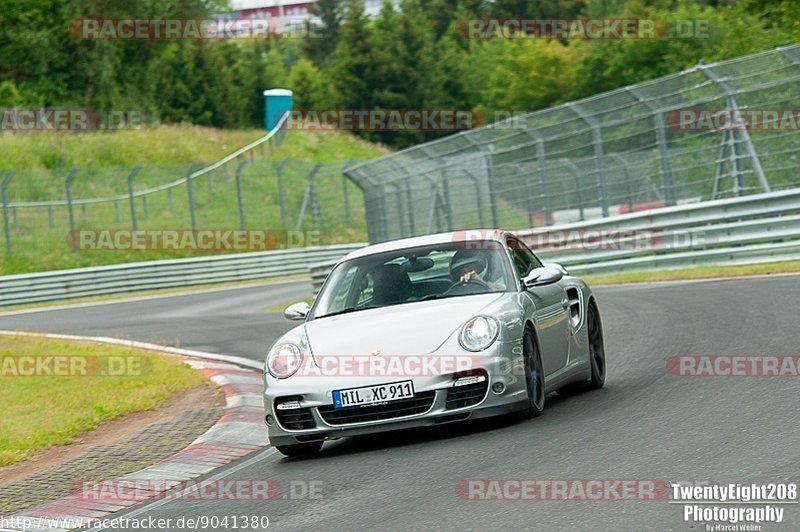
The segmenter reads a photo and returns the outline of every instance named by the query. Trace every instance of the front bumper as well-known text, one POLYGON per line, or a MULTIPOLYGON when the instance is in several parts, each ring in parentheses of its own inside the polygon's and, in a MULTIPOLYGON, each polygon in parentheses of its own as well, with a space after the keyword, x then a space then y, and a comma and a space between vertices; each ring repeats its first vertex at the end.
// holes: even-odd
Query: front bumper
MULTIPOLYGON (((463 397, 467 387, 453 387, 457 376, 453 373, 419 376, 402 375, 359 377, 310 377, 300 376, 278 380, 267 374, 265 378, 264 404, 266 414, 271 421, 268 425, 269 438, 273 445, 287 445, 417 427, 422 427, 504 414, 526 408, 527 394, 524 381, 520 341, 498 342, 482 353, 461 353, 479 359, 481 368, 486 374, 485 391, 480 398, 471 393, 472 400, 461 402, 455 399, 463 397), (370 385, 398 382, 404 380, 413 380, 415 396, 413 405, 410 400, 385 403, 378 407, 349 407, 345 409, 333 409, 332 391, 370 385), (298 409, 277 411, 276 405, 288 401, 297 401, 298 409), (382 410, 402 413, 399 417, 384 418, 373 412, 382 410), (352 416, 336 419, 343 411, 348 411, 352 416), (493 386, 502 383, 502 392, 493 391, 493 386), (288 424, 287 419, 298 420, 288 424), (358 415, 361 411, 369 414, 358 415)), ((452 354, 453 346, 447 346, 452 354)))

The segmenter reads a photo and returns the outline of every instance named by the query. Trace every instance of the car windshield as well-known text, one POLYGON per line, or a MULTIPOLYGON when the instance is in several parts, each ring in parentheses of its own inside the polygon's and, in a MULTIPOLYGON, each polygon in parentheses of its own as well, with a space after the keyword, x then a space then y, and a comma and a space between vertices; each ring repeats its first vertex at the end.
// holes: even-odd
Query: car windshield
POLYGON ((311 319, 369 309, 414 302, 476 294, 508 291, 514 287, 513 279, 507 253, 499 243, 494 241, 468 241, 416 247, 368 255, 343 262, 334 269, 319 295, 310 315, 311 319))

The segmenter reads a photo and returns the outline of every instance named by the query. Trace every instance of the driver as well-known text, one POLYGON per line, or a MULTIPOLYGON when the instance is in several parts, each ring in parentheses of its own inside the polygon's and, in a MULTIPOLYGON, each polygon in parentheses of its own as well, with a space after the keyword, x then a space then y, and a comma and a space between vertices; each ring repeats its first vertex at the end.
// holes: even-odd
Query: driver
POLYGON ((485 255, 479 251, 469 250, 460 250, 453 255, 450 265, 450 274, 453 281, 466 284, 471 281, 484 285, 493 290, 501 290, 505 287, 484 278, 488 270, 488 265, 485 255))

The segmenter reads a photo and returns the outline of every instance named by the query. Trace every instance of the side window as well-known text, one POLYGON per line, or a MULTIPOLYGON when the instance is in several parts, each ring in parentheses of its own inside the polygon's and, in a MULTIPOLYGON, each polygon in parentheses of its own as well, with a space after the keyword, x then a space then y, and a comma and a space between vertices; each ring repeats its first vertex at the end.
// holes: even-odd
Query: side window
POLYGON ((513 260, 514 266, 520 278, 524 278, 530 272, 533 267, 533 255, 520 241, 514 238, 508 238, 507 243, 513 260))
POLYGON ((530 259, 533 268, 538 268, 544 266, 541 262, 525 243, 519 241, 520 246, 525 253, 530 259))
POLYGON ((345 307, 346 301, 350 292, 356 272, 356 268, 350 268, 343 276, 335 287, 331 289, 332 299, 329 304, 329 311, 334 312, 343 310, 345 307))

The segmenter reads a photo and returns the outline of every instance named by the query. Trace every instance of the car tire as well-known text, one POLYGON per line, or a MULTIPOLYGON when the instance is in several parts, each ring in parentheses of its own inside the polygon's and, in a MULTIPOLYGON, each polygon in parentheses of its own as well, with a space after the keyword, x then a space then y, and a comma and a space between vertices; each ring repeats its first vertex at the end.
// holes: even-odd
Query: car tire
POLYGON ((590 376, 589 380, 582 382, 570 384, 558 390, 559 395, 572 395, 580 392, 603 388, 605 381, 606 363, 602 323, 600 317, 596 304, 592 301, 589 305, 587 312, 586 324, 588 337, 590 364, 590 376))
POLYGON ((320 451, 324 441, 316 441, 314 442, 286 445, 276 445, 275 448, 281 453, 287 457, 300 457, 313 455, 320 451))
POLYGON ((545 403, 545 389, 544 372, 540 353, 538 349, 534 335, 530 328, 526 328, 523 337, 523 350, 524 372, 527 395, 527 406, 524 412, 525 417, 533 418, 541 415, 544 409, 545 403))

